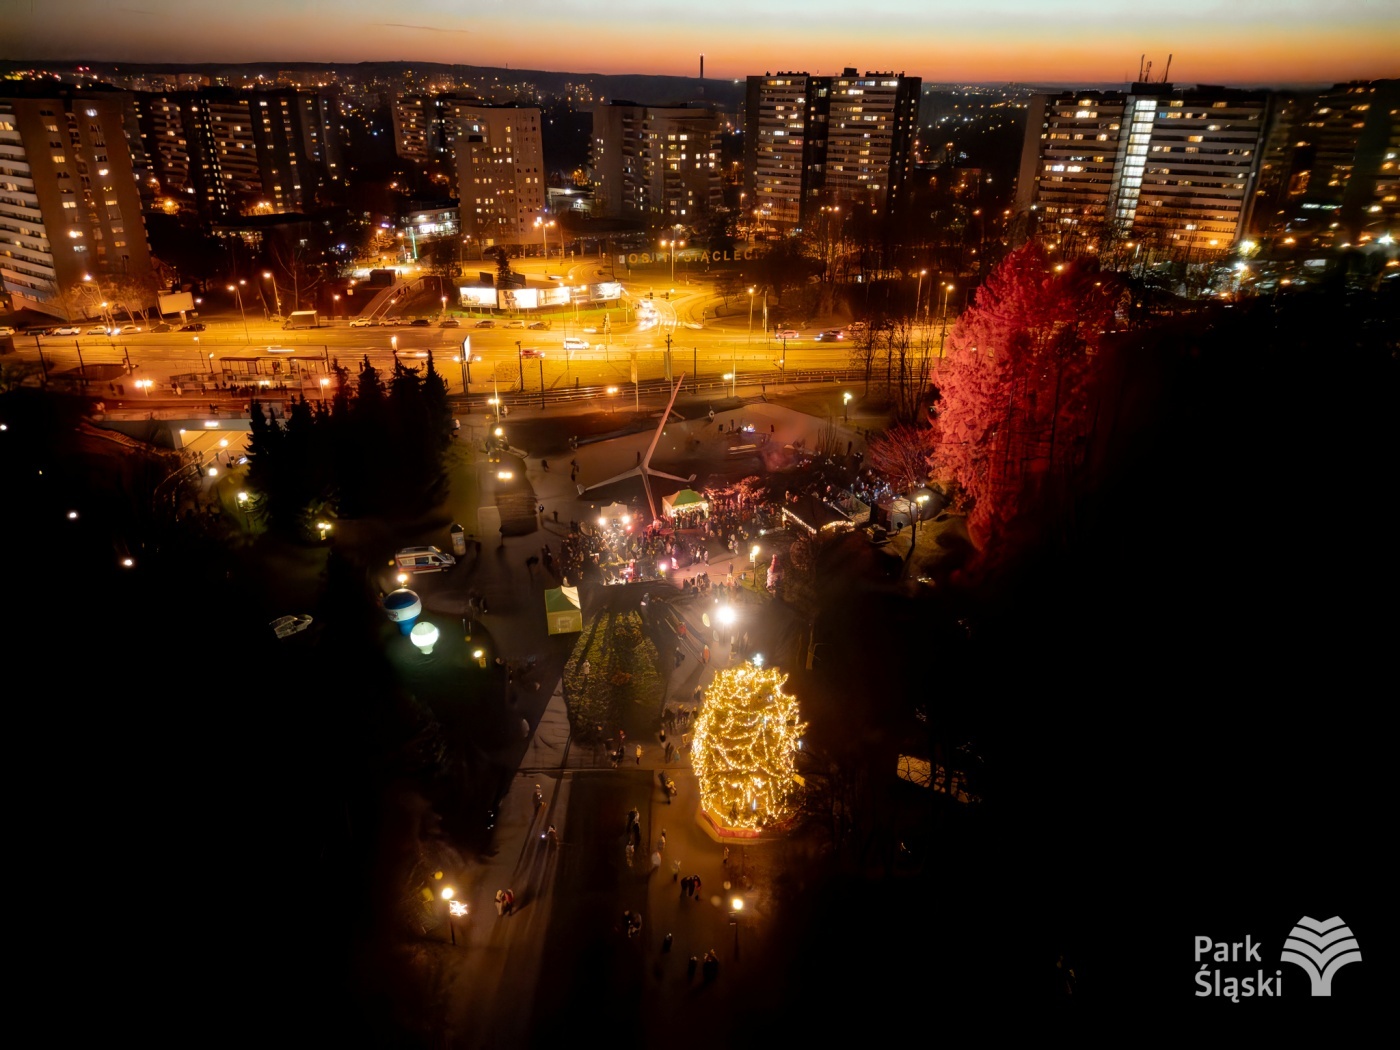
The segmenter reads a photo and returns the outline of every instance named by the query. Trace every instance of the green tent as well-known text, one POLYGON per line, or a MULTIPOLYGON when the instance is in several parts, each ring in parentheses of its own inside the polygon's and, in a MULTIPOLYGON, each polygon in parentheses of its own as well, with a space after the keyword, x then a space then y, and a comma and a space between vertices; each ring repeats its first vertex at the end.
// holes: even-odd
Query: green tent
POLYGON ((583 620, 577 586, 565 586, 548 590, 544 592, 548 634, 552 634, 575 633, 582 631, 583 620))
POLYGON ((680 510, 699 510, 708 514, 708 502, 703 495, 687 487, 672 495, 663 498, 663 513, 669 516, 680 510))

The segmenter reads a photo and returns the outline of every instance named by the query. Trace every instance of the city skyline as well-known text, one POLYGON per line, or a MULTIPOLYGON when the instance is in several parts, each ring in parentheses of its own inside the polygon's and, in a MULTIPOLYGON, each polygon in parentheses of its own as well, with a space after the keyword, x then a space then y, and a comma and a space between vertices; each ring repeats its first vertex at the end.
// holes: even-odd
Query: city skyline
POLYGON ((107 0, 12 1, 2 59, 24 62, 237 63, 342 63, 411 61, 598 74, 698 75, 702 53, 707 79, 738 79, 767 70, 835 74, 846 68, 898 71, 933 82, 1112 83, 1134 79, 1144 56, 1160 80, 1171 56, 1171 79, 1180 83, 1277 84, 1326 83, 1396 76, 1394 49, 1400 37, 1400 16, 1383 0, 1346 0, 1326 7, 1304 0, 1236 4, 1225 10, 1211 0, 1182 0, 1167 23, 1158 11, 1121 3, 1108 10, 1076 0, 1007 0, 948 10, 897 0, 876 10, 817 0, 796 11, 787 4, 710 4, 701 9, 669 2, 613 7, 605 21, 584 5, 527 2, 468 13, 442 0, 413 0, 390 9, 363 0, 329 3, 324 0, 251 0, 239 5, 151 0, 120 7, 107 0))

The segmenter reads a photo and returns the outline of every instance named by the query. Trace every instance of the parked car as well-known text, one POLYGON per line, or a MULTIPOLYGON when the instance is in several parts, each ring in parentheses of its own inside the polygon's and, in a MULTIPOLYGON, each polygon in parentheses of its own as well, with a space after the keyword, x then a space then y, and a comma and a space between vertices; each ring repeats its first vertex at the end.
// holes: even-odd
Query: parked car
POLYGON ((367 327, 375 325, 377 322, 369 318, 358 317, 349 321, 349 327, 367 327))
POLYGON ((282 639, 301 632, 310 627, 313 622, 313 617, 307 614, 282 615, 269 623, 277 638, 282 639))
POLYGON ((426 327, 431 326, 431 322, 429 318, 414 318, 410 323, 410 326, 421 327, 426 327))
POLYGON ((460 323, 457 319, 451 318, 447 318, 438 323, 440 328, 455 328, 460 327, 460 323))
POLYGON ((179 332, 201 332, 206 330, 206 325, 201 322, 190 322, 180 326, 179 332))
POLYGON ((382 326, 399 326, 404 323, 401 319, 385 317, 378 322, 382 326))
POLYGON ((508 329, 524 329, 526 326, 524 320, 513 320, 504 325, 508 329))
POLYGON ((89 328, 86 334, 89 335, 104 335, 108 334, 108 328, 102 324, 89 328))
POLYGON ((528 324, 528 329, 541 331, 543 330, 547 330, 551 327, 549 323, 544 321, 536 321, 528 324))
POLYGON ((492 319, 483 319, 477 321, 474 326, 475 328, 482 329, 495 328, 495 321, 492 319))
POLYGON ((56 336, 76 336, 81 334, 81 327, 73 324, 68 326, 60 326, 51 330, 50 334, 56 336))
POLYGON ((838 329, 833 330, 826 330, 818 333, 814 338, 818 341, 833 341, 845 339, 845 333, 838 329))
POLYGON ((172 325, 168 323, 162 322, 151 327, 150 331, 153 333, 166 333, 172 331, 172 325))
POLYGON ((862 331, 868 329, 869 326, 867 322, 858 320, 850 323, 847 327, 847 331, 862 331))
POLYGON ((788 329, 783 329, 775 332, 774 337, 785 340, 800 338, 799 334, 796 330, 788 329))

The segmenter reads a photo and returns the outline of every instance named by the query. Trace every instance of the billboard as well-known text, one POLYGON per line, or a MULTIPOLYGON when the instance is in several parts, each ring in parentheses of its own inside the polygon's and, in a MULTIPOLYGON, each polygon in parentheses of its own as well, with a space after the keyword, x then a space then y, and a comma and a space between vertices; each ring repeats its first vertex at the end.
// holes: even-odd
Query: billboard
POLYGON ((158 309, 161 314, 176 313, 182 313, 195 310, 193 294, 189 292, 179 292, 158 295, 158 309))

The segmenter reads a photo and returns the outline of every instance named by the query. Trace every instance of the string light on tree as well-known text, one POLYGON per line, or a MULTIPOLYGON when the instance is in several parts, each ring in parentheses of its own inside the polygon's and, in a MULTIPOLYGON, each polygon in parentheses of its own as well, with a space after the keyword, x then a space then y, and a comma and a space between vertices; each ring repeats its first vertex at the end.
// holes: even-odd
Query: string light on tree
POLYGON ((782 691, 788 676, 774 667, 764 667, 760 656, 751 663, 718 672, 706 691, 703 710, 696 724, 691 758, 698 778, 703 805, 715 820, 731 828, 758 830, 779 824, 791 815, 794 808, 794 756, 806 726, 800 720, 796 698, 782 691))

